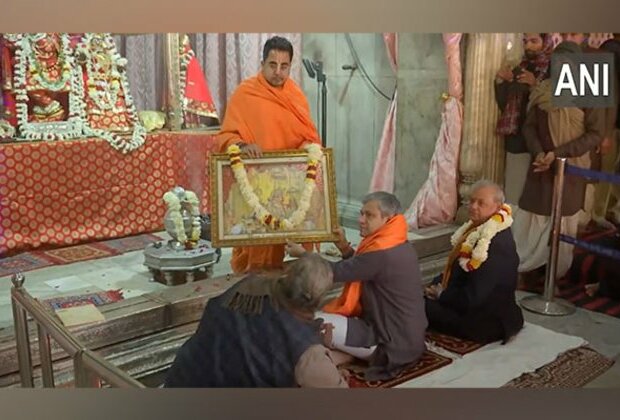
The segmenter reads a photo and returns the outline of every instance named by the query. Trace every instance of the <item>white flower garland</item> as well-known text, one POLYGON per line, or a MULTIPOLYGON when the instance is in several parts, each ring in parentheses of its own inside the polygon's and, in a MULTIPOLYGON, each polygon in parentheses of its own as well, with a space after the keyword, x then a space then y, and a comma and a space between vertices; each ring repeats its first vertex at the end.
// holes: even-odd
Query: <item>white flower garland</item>
POLYGON ((200 240, 201 227, 199 209, 199 202, 195 193, 191 191, 185 191, 184 200, 189 203, 191 207, 190 212, 193 218, 191 234, 189 240, 186 234, 181 211, 182 207, 181 200, 174 192, 168 192, 164 194, 163 198, 168 207, 169 212, 174 225, 174 229, 173 233, 178 241, 184 244, 191 242, 196 243, 200 240))
MULTIPOLYGON (((66 121, 43 123, 33 123, 28 121, 28 104, 29 98, 27 92, 27 74, 34 65, 32 61, 36 59, 32 50, 32 43, 46 34, 12 34, 10 39, 17 46, 15 56, 14 88, 16 103, 16 110, 18 126, 21 137, 27 140, 34 140, 41 139, 51 141, 78 138, 83 135, 83 129, 81 117, 82 103, 81 95, 76 95, 74 88, 76 82, 77 72, 70 70, 68 77, 71 86, 69 94, 69 114, 66 121)), ((60 46, 64 61, 63 66, 73 69, 74 63, 70 48, 70 42, 68 34, 60 34, 60 46)), ((43 81, 40 76, 37 81, 43 81)))
MULTIPOLYGON (((117 66, 123 66, 126 62, 117 51, 111 34, 107 33, 101 35, 85 34, 85 38, 81 44, 81 51, 87 55, 87 62, 91 61, 86 48, 95 36, 102 41, 110 54, 116 76, 120 78, 120 85, 124 92, 127 109, 133 128, 132 136, 129 140, 117 134, 101 129, 93 129, 88 122, 85 102, 83 98, 85 92, 84 88, 83 71, 80 65, 75 65, 75 59, 70 48, 70 42, 69 35, 65 33, 59 34, 61 50, 59 54, 59 61, 62 55, 63 84, 70 80, 69 103, 69 113, 67 121, 34 123, 28 121, 28 110, 27 75, 35 66, 36 58, 32 49, 32 43, 46 34, 7 34, 7 39, 16 44, 15 61, 14 86, 17 120, 20 137, 26 140, 45 140, 50 141, 80 138, 84 136, 103 138, 115 149, 127 154, 145 144, 146 130, 141 124, 132 98, 130 94, 128 81, 125 72, 119 72, 117 66), (68 75, 65 74, 65 66, 68 70, 68 75)), ((45 85, 46 81, 42 75, 38 75, 36 80, 46 86, 57 87, 55 83, 45 85)), ((93 98, 100 109, 111 109, 108 105, 102 106, 101 98, 93 98)), ((117 97, 113 94, 112 99, 117 97)))
MULTIPOLYGON (((195 55, 194 51, 190 48, 185 52, 185 38, 180 46, 180 80, 179 99, 178 97, 179 103, 183 105, 184 110, 188 105, 187 100, 184 93, 187 82, 187 72, 188 66, 190 61, 195 55)), ((187 37, 187 35, 184 36, 187 37)))
MULTIPOLYGON (((512 212, 509 205, 503 204, 498 212, 492 216, 485 222, 469 233, 461 246, 459 257, 459 264, 464 271, 470 272, 480 267, 488 258, 488 249, 492 240, 496 234, 510 227, 513 223, 512 212)), ((470 220, 464 224, 452 235, 451 240, 452 245, 456 246, 459 242, 466 231, 471 228, 473 222, 470 220)))
MULTIPOLYGON (((86 117, 85 103, 83 101, 83 119, 84 135, 89 136, 103 138, 115 149, 124 153, 128 153, 137 149, 145 143, 146 134, 146 130, 139 121, 138 114, 132 97, 129 91, 129 84, 125 73, 118 72, 117 65, 121 65, 125 64, 124 60, 117 51, 111 34, 107 33, 101 35, 97 35, 103 42, 109 53, 114 64, 114 68, 118 73, 123 91, 128 112, 133 128, 132 136, 129 140, 117 134, 101 129, 95 129, 90 126, 86 117)), ((79 80, 79 92, 84 92, 83 73, 81 66, 78 66, 79 80)), ((86 34, 84 42, 87 46, 94 38, 94 34, 86 34)), ((87 62, 91 62, 91 57, 87 53, 87 62)), ((83 47, 87 52, 89 48, 83 47)), ((96 102, 97 106, 101 106, 96 102)))
POLYGON ((230 157, 231 166, 234 177, 238 184, 243 198, 253 211, 254 215, 260 222, 274 230, 290 230, 302 223, 305 219, 310 206, 310 201, 316 185, 316 175, 318 167, 323 155, 321 146, 314 144, 310 144, 305 147, 308 153, 308 166, 306 172, 305 184, 301 196, 298 207, 289 218, 279 219, 270 213, 261 203, 249 181, 242 160, 240 156, 241 152, 239 146, 235 145, 230 146, 227 151, 230 157))

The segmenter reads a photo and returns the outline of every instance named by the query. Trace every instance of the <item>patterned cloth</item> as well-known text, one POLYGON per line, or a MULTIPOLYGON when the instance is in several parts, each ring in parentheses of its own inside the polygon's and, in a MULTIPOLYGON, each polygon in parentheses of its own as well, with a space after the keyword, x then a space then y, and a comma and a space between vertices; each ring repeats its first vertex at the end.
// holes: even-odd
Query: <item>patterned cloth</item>
POLYGON ((169 133, 156 133, 148 136, 143 147, 125 156, 113 150, 105 140, 96 139, 56 142, 27 142, 0 145, 0 255, 43 247, 68 245, 161 230, 166 207, 162 199, 165 192, 178 185, 196 192, 201 199, 201 213, 208 207, 207 161, 214 142, 212 136, 207 134, 169 133))

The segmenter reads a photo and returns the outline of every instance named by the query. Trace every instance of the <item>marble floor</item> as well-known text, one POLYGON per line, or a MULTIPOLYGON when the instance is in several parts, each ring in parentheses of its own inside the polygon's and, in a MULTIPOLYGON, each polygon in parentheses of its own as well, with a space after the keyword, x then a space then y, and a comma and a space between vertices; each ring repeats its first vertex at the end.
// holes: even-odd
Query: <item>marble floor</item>
MULTIPOLYGON (((38 298, 45 298, 94 292, 113 289, 122 289, 125 299, 169 287, 152 280, 149 271, 143 264, 144 259, 142 250, 108 258, 43 268, 25 273, 25 286, 32 295, 38 298)), ((578 308, 576 313, 570 316, 562 317, 543 316, 524 311, 525 321, 562 333, 581 337, 588 341, 593 348, 606 356, 615 360, 616 364, 604 374, 587 385, 587 387, 620 388, 620 319, 578 308)), ((11 286, 10 277, 2 277, 0 281, 0 328, 12 325, 12 316, 9 291, 11 286)), ((230 273, 229 263, 232 249, 222 249, 222 258, 214 268, 214 277, 230 273)), ((356 230, 347 229, 347 236, 354 245, 359 243, 359 236, 356 230)), ((518 300, 527 295, 518 291, 518 300)), ((323 245, 322 250, 326 250, 332 245, 323 245)), ((166 233, 157 233, 164 238, 166 233)))

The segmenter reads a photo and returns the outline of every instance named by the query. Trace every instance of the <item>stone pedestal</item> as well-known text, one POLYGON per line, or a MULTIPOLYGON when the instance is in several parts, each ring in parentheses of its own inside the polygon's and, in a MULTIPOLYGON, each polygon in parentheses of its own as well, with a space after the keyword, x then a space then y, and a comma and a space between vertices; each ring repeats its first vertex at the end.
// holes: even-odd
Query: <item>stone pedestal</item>
POLYGON ((177 249, 171 245, 172 241, 167 243, 161 242, 151 244, 146 247, 144 252, 145 260, 144 265, 148 267, 153 275, 153 280, 160 282, 169 286, 187 282, 188 283, 205 278, 210 276, 212 271, 212 265, 217 262, 217 253, 216 249, 210 247, 210 242, 201 239, 195 249, 188 250, 182 249, 177 249))

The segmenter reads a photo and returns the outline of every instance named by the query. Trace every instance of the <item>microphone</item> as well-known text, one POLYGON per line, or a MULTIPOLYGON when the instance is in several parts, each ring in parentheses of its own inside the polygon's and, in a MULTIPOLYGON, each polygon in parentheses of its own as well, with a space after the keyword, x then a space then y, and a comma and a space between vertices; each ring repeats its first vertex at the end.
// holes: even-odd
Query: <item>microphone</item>
POLYGON ((309 59, 305 58, 301 60, 303 64, 309 77, 313 79, 316 77, 316 74, 313 68, 313 64, 309 59))

